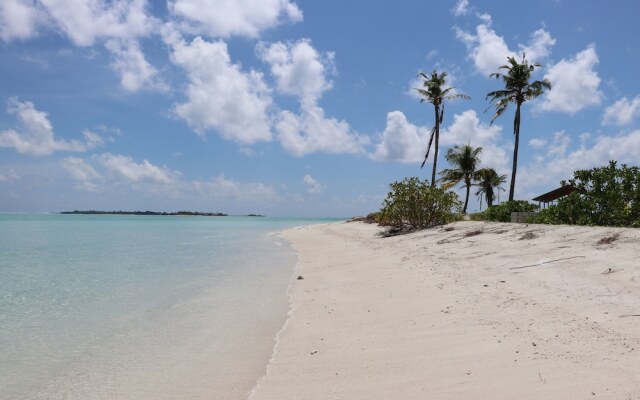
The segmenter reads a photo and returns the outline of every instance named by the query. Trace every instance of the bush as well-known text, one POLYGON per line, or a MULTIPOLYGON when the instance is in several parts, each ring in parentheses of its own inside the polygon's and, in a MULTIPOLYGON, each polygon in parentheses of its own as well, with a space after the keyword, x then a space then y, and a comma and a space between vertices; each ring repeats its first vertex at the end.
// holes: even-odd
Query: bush
POLYGON ((477 221, 488 221, 507 222, 511 222, 511 212, 531 212, 539 209, 538 205, 533 204, 523 200, 511 200, 488 208, 480 213, 476 213, 471 216, 471 219, 477 221))
POLYGON ((579 170, 574 172, 574 178, 568 182, 562 182, 563 185, 571 185, 575 187, 576 191, 561 199, 556 203, 529 220, 536 223, 613 226, 640 227, 640 169, 636 167, 629 167, 624 164, 619 168, 615 161, 610 161, 608 166, 594 168, 590 170, 579 170))
POLYGON ((427 180, 421 181, 416 177, 406 178, 400 182, 395 182, 390 185, 391 189, 383 203, 383 207, 378 216, 378 220, 381 225, 390 226, 397 228, 405 228, 420 229, 448 223, 461 219, 461 204, 456 193, 439 188, 432 188, 427 180))

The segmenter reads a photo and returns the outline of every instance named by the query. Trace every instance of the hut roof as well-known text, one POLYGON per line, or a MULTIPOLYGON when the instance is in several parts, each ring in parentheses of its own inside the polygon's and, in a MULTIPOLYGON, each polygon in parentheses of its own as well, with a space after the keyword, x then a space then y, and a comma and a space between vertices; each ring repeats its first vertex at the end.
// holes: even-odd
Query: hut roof
POLYGON ((533 201, 537 201, 541 202, 548 203, 570 194, 576 190, 575 186, 566 185, 541 195, 534 198, 533 197, 533 201))

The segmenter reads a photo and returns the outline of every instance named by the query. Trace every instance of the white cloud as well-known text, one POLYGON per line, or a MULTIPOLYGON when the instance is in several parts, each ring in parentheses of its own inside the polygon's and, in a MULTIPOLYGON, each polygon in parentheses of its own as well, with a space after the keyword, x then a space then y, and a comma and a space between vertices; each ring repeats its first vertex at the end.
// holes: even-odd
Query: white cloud
POLYGON ((548 142, 544 139, 538 138, 532 138, 534 139, 530 139, 528 143, 529 145, 530 146, 536 149, 539 149, 544 147, 547 143, 548 142))
POLYGON ((68 141, 54 137, 53 127, 48 118, 47 113, 37 110, 32 102, 21 102, 16 98, 12 98, 8 100, 7 112, 16 116, 21 124, 21 132, 11 129, 0 132, 0 147, 10 148, 14 148, 18 153, 39 156, 49 155, 56 151, 82 152, 90 150, 103 144, 103 139, 96 133, 89 131, 84 131, 85 142, 74 140, 68 141))
POLYGON ((549 68, 545 78, 551 82, 552 88, 537 105, 537 109, 548 111, 554 111, 573 114, 587 107, 600 104, 603 96, 599 88, 601 80, 594 68, 598 64, 599 60, 594 46, 590 46, 577 54, 574 59, 564 59, 549 68))
POLYGON ((255 202, 256 200, 261 201, 274 200, 278 198, 277 193, 273 187, 261 183, 251 182, 241 182, 226 178, 224 174, 220 174, 215 178, 205 181, 195 181, 185 183, 186 193, 193 193, 198 196, 219 200, 244 201, 248 201, 255 202))
MULTIPOLYGON (((481 157, 483 166, 491 167, 502 173, 510 172, 508 165, 508 149, 498 143, 503 129, 498 125, 490 125, 481 123, 479 118, 474 110, 468 110, 462 113, 454 115, 452 124, 440 130, 439 160, 449 146, 471 143, 472 147, 483 147, 481 157)), ((387 114, 387 125, 375 150, 370 156, 373 160, 381 160, 398 161, 407 163, 420 162, 424 159, 430 131, 427 127, 414 125, 408 121, 403 113, 398 110, 387 114)), ((430 159, 433 160, 434 149, 430 153, 430 159)))
POLYGON ((364 153, 364 146, 369 143, 369 137, 353 132, 347 122, 333 118, 326 118, 323 109, 313 104, 309 105, 302 105, 300 116, 288 111, 282 111, 276 124, 277 137, 283 148, 288 152, 298 157, 315 152, 324 152, 337 154, 344 153, 364 153))
POLYGON ((214 178, 206 180, 185 180, 179 171, 172 170, 165 166, 158 166, 146 160, 138 162, 129 156, 107 153, 103 153, 86 159, 74 157, 68 157, 62 160, 61 165, 77 183, 74 189, 83 191, 109 193, 114 192, 116 187, 119 191, 131 189, 144 194, 157 196, 158 194, 175 199, 183 199, 189 202, 195 201, 200 204, 210 204, 210 200, 227 201, 235 207, 237 202, 256 202, 273 201, 278 199, 278 195, 273 187, 258 182, 241 182, 230 179, 221 174, 214 178))
POLYGON ((115 59, 110 66, 120 75, 120 82, 122 87, 128 91, 135 92, 144 89, 163 91, 167 90, 167 86, 160 78, 157 69, 147 62, 141 49, 138 42, 133 40, 124 41, 111 39, 106 42, 105 47, 112 53, 115 59))
POLYGON ((315 103, 322 95, 324 91, 331 89, 332 83, 326 79, 327 72, 333 69, 334 53, 321 54, 312 47, 310 40, 303 39, 293 43, 287 44, 280 42, 270 44, 260 43, 256 48, 258 56, 270 65, 271 74, 276 78, 278 90, 283 93, 300 97, 303 101, 315 103))
POLYGON ((520 51, 525 53, 528 60, 535 62, 545 59, 551 54, 551 48, 555 45, 556 41, 549 33, 543 29, 539 29, 531 34, 531 39, 527 45, 519 44, 520 51))
POLYGON ((481 154, 482 166, 491 167, 495 169, 500 173, 505 173, 510 172, 509 163, 508 149, 498 143, 502 131, 502 127, 495 124, 491 125, 481 123, 475 111, 476 110, 467 110, 460 114, 454 114, 453 123, 440 132, 440 144, 443 146, 450 146, 470 143, 473 147, 482 147, 483 149, 481 154))
MULTIPOLYGON (((499 67, 506 64, 508 57, 517 57, 516 53, 510 50, 503 37, 498 35, 491 27, 491 17, 487 14, 480 18, 485 22, 476 27, 475 35, 456 27, 456 37, 466 45, 468 57, 473 61, 476 68, 481 74, 488 75, 498 71, 499 67)), ((532 33, 528 44, 519 44, 518 47, 527 53, 527 59, 531 62, 539 62, 548 56, 552 48, 556 41, 549 33, 543 29, 539 29, 532 33)))
POLYGON ((457 145, 465 143, 470 143, 473 145, 480 145, 496 141, 499 137, 502 131, 502 127, 498 125, 482 124, 475 110, 468 110, 459 114, 455 114, 453 118, 453 123, 440 132, 440 138, 442 144, 449 145, 457 145))
POLYGON ((454 16, 458 17, 460 16, 467 15, 469 12, 469 1, 467 0, 458 0, 458 1, 452 11, 454 15, 454 16))
POLYGON ((171 60, 186 71, 188 79, 186 102, 175 105, 174 112, 188 123, 198 134, 204 136, 206 130, 215 130, 224 138, 245 144, 271 140, 270 123, 267 113, 272 101, 268 88, 263 79, 262 74, 253 70, 245 73, 239 64, 232 64, 225 42, 220 41, 208 42, 199 37, 195 38, 191 43, 185 43, 177 33, 173 32, 165 36, 165 41, 172 47, 171 60))
POLYGON ((640 156, 640 129, 627 134, 615 135, 601 135, 594 138, 590 147, 583 139, 576 149, 568 151, 570 140, 564 131, 554 134, 554 141, 548 145, 545 155, 531 163, 524 166, 518 174, 519 181, 522 185, 521 192, 533 188, 548 188, 559 184, 560 180, 572 178, 575 170, 607 165, 610 160, 616 160, 620 163, 635 164, 640 156))
POLYGON ((623 126, 631 124, 636 117, 640 116, 640 95, 631 100, 625 97, 624 97, 605 109, 605 110, 602 122, 603 125, 614 125, 623 126))
POLYGON ((556 132, 553 133, 553 140, 549 147, 548 151, 547 156, 552 156, 556 155, 561 156, 565 154, 568 147, 571 142, 571 138, 568 136, 564 130, 556 132))
POLYGON ((188 25, 183 27, 193 33, 201 33, 216 37, 226 37, 237 35, 255 38, 264 30, 280 24, 286 20, 293 22, 302 21, 303 17, 301 10, 293 3, 288 0, 170 0, 167 5, 171 13, 186 20, 188 25))
POLYGON ((35 7, 32 1, 28 0, 2 0, 0 3, 0 37, 3 41, 8 42, 15 39, 22 40, 29 39, 37 34, 37 26, 41 23, 42 17, 41 11, 35 7))
POLYGON ((61 161, 61 164, 65 170, 67 170, 72 178, 79 181, 89 181, 93 180, 100 179, 100 174, 90 165, 81 158, 75 157, 70 156, 65 158, 61 161))
POLYGON ((109 171, 126 180, 133 183, 144 182, 159 184, 170 184, 175 183, 178 179, 180 174, 163 166, 161 167, 155 165, 146 160, 141 163, 135 163, 131 157, 120 155, 116 155, 109 153, 104 153, 93 157, 96 161, 109 171))
POLYGON ((394 111, 387 114, 386 128, 382 134, 381 141, 376 145, 376 149, 370 156, 372 159, 382 161, 398 161, 406 163, 418 163, 423 160, 429 137, 430 131, 427 127, 417 126, 409 122, 404 114, 400 111, 394 111))
POLYGON ((322 55, 312 47, 309 40, 302 40, 293 43, 258 44, 257 51, 259 57, 269 64, 272 75, 276 78, 278 89, 283 93, 297 96, 300 101, 300 111, 298 115, 290 111, 282 111, 276 122, 277 137, 283 148, 291 154, 298 156, 320 151, 331 153, 363 153, 369 137, 354 133, 346 121, 326 117, 324 109, 317 104, 323 92, 331 88, 331 83, 325 75, 333 69, 333 55, 329 53, 322 55))
POLYGON ((148 14, 146 8, 147 4, 146 0, 116 0, 112 1, 96 0, 79 1, 75 0, 40 0, 57 28, 67 35, 72 42, 79 46, 91 46, 97 39, 106 38, 131 39, 150 34, 156 23, 155 19, 148 14))
POLYGON ((318 181, 308 174, 307 174, 303 177, 303 181, 307 188, 307 192, 311 194, 318 194, 323 192, 326 188, 327 187, 323 185, 318 181))

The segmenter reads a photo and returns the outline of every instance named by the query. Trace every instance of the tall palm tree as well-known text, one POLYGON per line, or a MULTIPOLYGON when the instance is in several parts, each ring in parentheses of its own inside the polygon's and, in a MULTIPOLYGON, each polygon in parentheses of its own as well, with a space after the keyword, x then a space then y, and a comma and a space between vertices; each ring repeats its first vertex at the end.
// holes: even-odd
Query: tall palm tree
POLYGON ((430 135, 425 157, 420 168, 423 168, 427 160, 431 146, 435 138, 434 151, 434 157, 431 184, 434 188, 436 180, 436 170, 438 154, 440 124, 442 123, 444 114, 444 104, 445 100, 458 99, 470 99, 468 95, 453 92, 453 87, 445 87, 447 73, 443 72, 439 75, 435 69, 430 76, 421 72, 418 76, 424 79, 423 85, 423 89, 417 88, 418 93, 423 97, 420 102, 428 102, 434 106, 435 118, 435 123, 430 135))
POLYGON ((506 182, 506 175, 498 175, 496 171, 492 168, 482 168, 475 173, 475 180, 479 182, 474 185, 478 187, 478 189, 475 194, 480 199, 485 198, 488 206, 491 207, 495 198, 496 193, 494 189, 501 190, 505 190, 500 186, 506 182))
POLYGON ((513 127, 515 138, 511 179, 509 195, 509 201, 513 200, 515 187, 521 116, 521 105, 525 102, 534 99, 540 95, 546 90, 552 89, 549 81, 545 79, 529 82, 532 73, 536 67, 541 67, 539 63, 533 64, 529 64, 523 52, 522 62, 516 61, 514 57, 508 57, 508 63, 498 68, 505 71, 493 73, 489 77, 494 77, 498 79, 502 79, 505 86, 504 89, 491 92, 487 94, 486 98, 491 98, 491 102, 495 107, 495 113, 491 121, 491 124, 500 116, 504 113, 510 103, 516 104, 516 109, 513 127))
POLYGON ((442 182, 444 187, 450 187, 462 181, 466 190, 466 195, 463 209, 463 213, 466 213, 472 181, 475 180, 476 168, 480 161, 479 155, 482 151, 482 147, 475 148, 469 144, 461 146, 457 145, 449 149, 445 157, 446 159, 453 168, 444 170, 440 172, 442 182))

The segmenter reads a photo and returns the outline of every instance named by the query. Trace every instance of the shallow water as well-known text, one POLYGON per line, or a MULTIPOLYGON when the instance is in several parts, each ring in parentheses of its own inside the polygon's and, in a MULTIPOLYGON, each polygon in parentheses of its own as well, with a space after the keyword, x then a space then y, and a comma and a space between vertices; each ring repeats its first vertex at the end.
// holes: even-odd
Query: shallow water
POLYGON ((271 353, 275 335, 285 320, 288 307, 286 291, 296 256, 287 243, 270 233, 281 229, 322 221, 291 219, 236 217, 102 216, 78 215, 1 215, 0 220, 0 399, 243 399, 264 370, 271 353))

